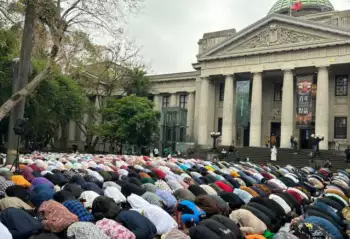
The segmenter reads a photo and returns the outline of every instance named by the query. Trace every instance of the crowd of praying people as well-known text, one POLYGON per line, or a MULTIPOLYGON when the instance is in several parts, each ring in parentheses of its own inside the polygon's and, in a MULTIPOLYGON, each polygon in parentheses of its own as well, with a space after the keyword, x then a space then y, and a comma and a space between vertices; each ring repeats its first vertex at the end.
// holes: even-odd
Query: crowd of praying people
POLYGON ((20 175, 14 174, 10 167, 0 168, 0 239, 151 239, 155 238, 170 239, 292 239, 300 238, 329 239, 350 238, 350 209, 349 205, 350 187, 350 176, 344 169, 333 173, 330 168, 315 169, 307 166, 299 169, 289 165, 257 165, 252 162, 208 161, 197 159, 164 158, 158 157, 115 155, 36 153, 20 156, 20 175))

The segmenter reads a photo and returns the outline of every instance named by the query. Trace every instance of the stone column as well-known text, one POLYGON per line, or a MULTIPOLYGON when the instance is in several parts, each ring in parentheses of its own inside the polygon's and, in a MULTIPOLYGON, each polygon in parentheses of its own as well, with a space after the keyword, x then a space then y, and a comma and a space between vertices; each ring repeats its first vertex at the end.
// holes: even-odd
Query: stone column
POLYGON ((95 100, 95 105, 96 109, 100 109, 100 98, 97 94, 95 100))
POLYGON ((250 119, 250 139, 249 146, 252 147, 261 147, 261 142, 262 120, 262 73, 260 72, 256 72, 258 73, 254 73, 253 78, 251 106, 250 119))
MULTIPOLYGON (((80 141, 81 141, 85 142, 86 140, 86 135, 81 129, 80 132, 80 141)), ((84 114, 83 119, 83 125, 87 125, 88 123, 89 116, 88 114, 84 114)), ((85 130, 86 130, 86 129, 84 126, 85 130)))
POLYGON ((315 134, 324 137, 324 140, 320 142, 319 147, 322 150, 328 150, 328 140, 329 118, 329 79, 328 68, 324 66, 319 67, 318 71, 316 101, 316 111, 315 134))
POLYGON ((196 79, 196 84, 195 101, 195 107, 194 124, 194 134, 195 142, 199 141, 198 140, 198 132, 200 109, 200 99, 201 83, 201 79, 202 78, 198 77, 196 79))
POLYGON ((177 101, 177 93, 172 93, 170 96, 170 107, 177 107, 179 105, 177 101))
POLYGON ((232 140, 235 135, 235 127, 236 129, 235 122, 235 102, 234 104, 235 99, 234 84, 235 84, 233 75, 227 75, 225 81, 224 97, 223 108, 223 119, 222 134, 222 138, 221 145, 225 146, 229 146, 232 144, 232 140))
MULTIPOLYGON (((207 147, 208 145, 208 133, 209 135, 208 128, 208 123, 209 95, 209 91, 210 87, 209 78, 205 77, 201 79, 201 86, 200 101, 198 127, 198 144, 202 146, 207 147)), ((212 100, 214 99, 209 99, 212 100)))
MULTIPOLYGON (((101 107, 102 101, 102 96, 98 96, 97 94, 95 101, 95 107, 98 111, 101 107)), ((102 119, 102 117, 100 113, 96 113, 96 122, 93 122, 97 124, 101 123, 102 119)), ((93 117, 92 115, 91 117, 93 117)))
POLYGON ((62 137, 62 126, 60 125, 58 125, 57 134, 57 140, 60 140, 62 137))
POLYGON ((153 101, 154 103, 154 109, 157 111, 161 111, 161 96, 159 95, 154 95, 153 101))
POLYGON ((68 140, 70 141, 74 141, 75 139, 76 129, 76 125, 74 121, 70 120, 69 124, 68 133, 68 140))
POLYGON ((191 139, 193 139, 193 134, 194 120, 194 116, 195 100, 195 96, 194 92, 189 92, 187 97, 188 97, 187 117, 187 136, 191 139))
POLYGON ((280 147, 283 148, 290 148, 291 146, 290 141, 290 137, 293 135, 294 131, 294 80, 293 73, 291 69, 288 69, 284 70, 283 86, 282 95, 282 105, 281 109, 282 113, 281 118, 281 143, 280 147))

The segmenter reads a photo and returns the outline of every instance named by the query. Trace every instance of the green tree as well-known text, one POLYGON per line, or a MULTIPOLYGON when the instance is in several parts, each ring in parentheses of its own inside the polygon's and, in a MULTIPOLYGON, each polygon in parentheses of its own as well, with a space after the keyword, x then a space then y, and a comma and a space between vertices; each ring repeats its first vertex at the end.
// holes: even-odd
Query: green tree
MULTIPOLYGON (((123 28, 124 24, 123 20, 126 13, 132 13, 138 10, 140 6, 141 0, 126 0, 122 1, 116 0, 74 0, 70 1, 54 0, 3 0, 0 5, 0 16, 14 24, 18 23, 11 16, 10 6, 19 4, 24 11, 25 18, 23 30, 19 69, 20 81, 25 78, 32 53, 33 43, 33 37, 35 29, 34 24, 36 19, 40 19, 39 23, 45 26, 41 29, 46 29, 50 40, 47 49, 45 49, 46 64, 42 71, 35 75, 34 79, 25 86, 10 97, 0 108, 0 120, 4 118, 18 103, 22 101, 29 95, 34 92, 41 82, 47 78, 56 62, 67 34, 71 31, 76 31, 76 29, 85 29, 89 32, 92 28, 95 34, 103 35, 105 39, 111 39, 110 46, 111 51, 105 51, 106 54, 116 52, 124 52, 125 46, 121 43, 126 41, 123 32, 123 28)), ((15 12, 16 17, 19 12, 15 12)))
POLYGON ((146 97, 148 96, 151 89, 151 82, 149 77, 147 76, 145 71, 141 69, 137 68, 134 68, 129 74, 124 81, 124 83, 123 88, 127 95, 135 94, 137 96, 142 97, 146 97))
POLYGON ((59 126, 62 126, 62 131, 61 146, 62 148, 66 147, 66 127, 70 120, 78 120, 83 116, 87 103, 86 97, 82 89, 75 81, 68 77, 59 74, 50 76, 50 79, 43 81, 37 90, 36 94, 30 96, 27 101, 25 115, 29 120, 29 129, 28 140, 36 142, 41 142, 45 147, 57 134, 59 126))
POLYGON ((102 110, 102 114, 105 119, 105 123, 97 126, 97 129, 102 136, 107 138, 112 141, 125 143, 126 142, 136 145, 139 147, 149 145, 151 144, 155 134, 159 134, 158 119, 158 113, 153 110, 154 106, 153 102, 143 97, 138 97, 135 95, 131 95, 120 99, 112 99, 107 103, 107 107, 102 110))
MULTIPOLYGON (((29 136, 26 141, 37 141, 42 142, 44 146, 57 135, 59 126, 63 127, 61 147, 65 147, 66 126, 70 120, 80 120, 86 108, 87 102, 86 96, 81 86, 77 84, 74 80, 61 74, 58 66, 54 65, 51 72, 40 85, 27 99, 25 107, 25 117, 29 118, 29 136)), ((13 64, 12 59, 19 55, 19 45, 18 30, 15 26, 10 28, 0 28, 0 104, 4 103, 11 95, 12 88, 13 68, 13 64)), ((33 68, 33 74, 29 77, 29 81, 33 80, 33 77, 43 70, 46 64, 45 59, 40 59, 40 54, 36 54, 36 58, 32 60, 33 68)), ((9 117, 7 116, 0 123, 0 136, 7 135, 8 131, 9 117)), ((0 146, 4 143, 0 141, 0 146)))
MULTIPOLYGON (((0 104, 4 103, 11 95, 12 87, 12 58, 18 54, 19 42, 16 33, 13 29, 4 28, 0 28, 0 93, 1 91, 0 98, 0 104)), ((0 121, 0 146, 3 150, 3 144, 2 140, 4 135, 7 135, 8 131, 9 118, 5 116, 4 120, 0 121)))

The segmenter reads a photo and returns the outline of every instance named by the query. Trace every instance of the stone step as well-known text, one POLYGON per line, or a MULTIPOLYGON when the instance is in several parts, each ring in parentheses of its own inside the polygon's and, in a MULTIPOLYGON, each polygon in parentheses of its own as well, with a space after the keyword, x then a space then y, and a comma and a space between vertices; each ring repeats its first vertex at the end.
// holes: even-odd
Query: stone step
MULTIPOLYGON (((295 151, 291 149, 278 149, 277 160, 276 164, 283 166, 287 164, 290 164, 298 168, 310 165, 310 159, 309 154, 312 150, 303 150, 295 151)), ((249 158, 249 160, 255 163, 262 164, 270 162, 270 149, 266 148, 253 148, 245 147, 239 149, 240 157, 243 158, 249 158)), ((350 165, 344 161, 345 157, 344 152, 339 152, 335 153, 334 151, 330 150, 328 151, 321 151, 322 160, 329 160, 332 162, 332 166, 334 170, 341 169, 347 169, 350 165)))

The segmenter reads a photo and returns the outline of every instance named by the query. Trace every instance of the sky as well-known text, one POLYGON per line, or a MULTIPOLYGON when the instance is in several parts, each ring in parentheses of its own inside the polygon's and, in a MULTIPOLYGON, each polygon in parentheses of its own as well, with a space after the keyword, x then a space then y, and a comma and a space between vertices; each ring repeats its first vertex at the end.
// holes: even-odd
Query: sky
MULTIPOLYGON (((136 43, 140 48, 140 52, 145 61, 149 64, 150 68, 149 73, 154 74, 173 73, 193 70, 191 63, 196 63, 196 55, 198 51, 197 41, 207 32, 217 31, 234 28, 238 31, 266 16, 269 10, 273 5, 276 0, 145 0, 144 8, 138 14, 128 21, 127 30, 127 34, 136 41, 136 43)), ((331 0, 336 10, 341 10, 350 9, 350 0, 331 0)))

